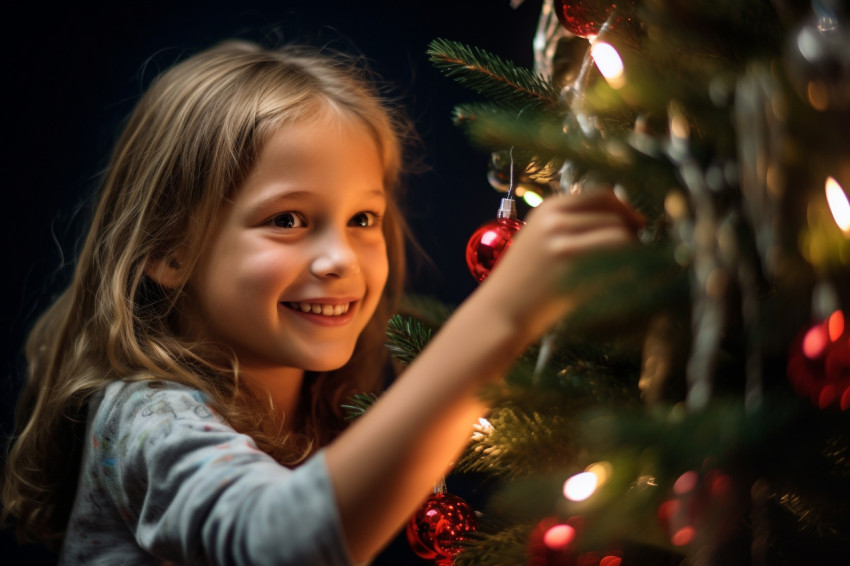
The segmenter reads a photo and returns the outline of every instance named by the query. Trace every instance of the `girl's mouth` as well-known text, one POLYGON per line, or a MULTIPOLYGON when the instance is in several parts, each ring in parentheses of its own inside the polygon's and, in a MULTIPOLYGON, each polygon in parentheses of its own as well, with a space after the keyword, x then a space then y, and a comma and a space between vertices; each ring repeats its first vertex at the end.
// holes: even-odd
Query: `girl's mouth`
POLYGON ((335 304, 319 303, 297 302, 285 302, 284 304, 291 309, 305 313, 310 313, 330 317, 338 317, 346 314, 350 310, 351 303, 341 303, 335 304))

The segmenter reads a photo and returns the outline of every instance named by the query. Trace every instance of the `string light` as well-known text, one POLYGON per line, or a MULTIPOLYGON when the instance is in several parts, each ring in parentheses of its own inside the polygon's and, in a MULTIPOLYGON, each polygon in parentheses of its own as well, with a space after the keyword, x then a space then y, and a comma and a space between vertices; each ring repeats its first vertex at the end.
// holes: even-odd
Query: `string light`
POLYGON ((595 42, 591 48, 591 55, 599 71, 608 82, 612 88, 618 89, 625 85, 624 66, 621 57, 615 48, 610 44, 603 42, 595 42))
POLYGON ((526 191, 522 197, 526 204, 532 207, 537 207, 543 202, 543 198, 537 193, 532 191, 526 191))
POLYGON ((572 526, 565 524, 558 524, 548 529, 543 536, 543 543, 549 548, 555 550, 562 550, 567 548, 574 539, 576 534, 575 530, 572 526))
POLYGON ((572 501, 583 501, 590 497, 596 489, 598 481, 597 476, 591 472, 582 472, 571 477, 565 482, 563 491, 566 498, 572 501))
POLYGON ((832 177, 828 177, 825 184, 825 191, 830 210, 838 226, 846 233, 850 232, 850 202, 841 185, 832 177))

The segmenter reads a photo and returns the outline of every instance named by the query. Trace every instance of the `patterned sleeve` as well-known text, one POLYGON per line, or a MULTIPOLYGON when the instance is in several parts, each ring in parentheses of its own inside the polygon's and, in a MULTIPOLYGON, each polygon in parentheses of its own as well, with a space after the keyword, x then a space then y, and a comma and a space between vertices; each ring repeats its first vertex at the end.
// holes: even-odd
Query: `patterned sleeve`
POLYGON ((90 426, 94 460, 103 486, 141 548, 163 560, 185 563, 233 565, 351 565, 322 451, 295 470, 287 469, 259 450, 251 438, 233 431, 211 408, 198 391, 171 383, 142 381, 109 386, 90 426))

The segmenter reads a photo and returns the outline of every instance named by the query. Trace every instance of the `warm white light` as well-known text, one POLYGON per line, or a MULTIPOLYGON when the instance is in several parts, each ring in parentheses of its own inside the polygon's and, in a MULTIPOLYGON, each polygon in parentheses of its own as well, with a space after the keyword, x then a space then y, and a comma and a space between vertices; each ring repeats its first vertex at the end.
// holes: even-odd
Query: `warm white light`
POLYGON ((833 216, 840 229, 846 232, 850 231, 850 202, 841 185, 832 177, 828 177, 825 186, 826 197, 833 216))
POLYGON ((491 424, 487 419, 483 417, 479 417, 478 421, 480 426, 482 430, 487 431, 492 431, 493 428, 491 424))
POLYGON ((532 191, 526 191, 523 196, 523 200, 531 207, 537 207, 543 202, 543 198, 537 193, 532 191))
POLYGON ((623 86, 625 82, 624 77, 624 68, 622 60, 616 49, 610 44, 603 42, 595 42, 591 49, 591 54, 600 72, 606 79, 613 88, 619 88, 623 86))
POLYGON ((582 472, 571 477, 565 482, 563 490, 565 497, 572 501, 583 501, 590 497, 596 489, 598 482, 597 476, 592 472, 582 472))
POLYGON ((687 119, 681 114, 675 114, 670 121, 670 133, 677 138, 682 139, 688 138, 690 129, 687 119))

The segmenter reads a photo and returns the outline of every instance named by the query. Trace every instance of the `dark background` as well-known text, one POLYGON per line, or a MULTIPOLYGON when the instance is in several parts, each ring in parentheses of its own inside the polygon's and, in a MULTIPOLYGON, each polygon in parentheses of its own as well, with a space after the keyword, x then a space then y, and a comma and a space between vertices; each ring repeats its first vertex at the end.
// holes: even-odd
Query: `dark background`
MULTIPOLYGON (((514 10, 508 0, 364 1, 230 1, 187 2, 155 0, 143 3, 119 2, 87 5, 30 3, 3 8, 4 69, 2 73, 3 187, 1 205, 5 235, 5 289, 2 313, 3 376, 0 391, 3 438, 10 434, 14 402, 23 374, 21 345, 28 328, 70 277, 75 251, 90 212, 90 200, 122 122, 153 77, 178 59, 221 40, 235 36, 275 44, 285 41, 307 42, 362 53, 371 61, 373 70, 394 85, 394 91, 408 109, 421 137, 421 159, 427 169, 410 180, 405 206, 415 236, 430 258, 415 271, 411 289, 453 303, 459 302, 475 287, 463 261, 466 240, 478 225, 494 217, 499 197, 486 181, 488 153, 472 148, 450 121, 453 105, 477 99, 475 94, 441 75, 429 62, 425 51, 430 40, 442 37, 478 46, 529 68, 533 61, 532 42, 542 0, 527 0, 514 10)), ((36 547, 18 548, 9 529, 0 531, 0 560, 5 564, 51 564, 54 558, 36 547)), ((374 564, 420 564, 400 536, 374 564)), ((449 490, 460 494, 477 507, 482 493, 470 478, 449 477, 449 490)))

